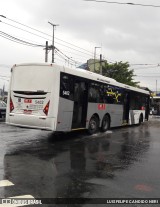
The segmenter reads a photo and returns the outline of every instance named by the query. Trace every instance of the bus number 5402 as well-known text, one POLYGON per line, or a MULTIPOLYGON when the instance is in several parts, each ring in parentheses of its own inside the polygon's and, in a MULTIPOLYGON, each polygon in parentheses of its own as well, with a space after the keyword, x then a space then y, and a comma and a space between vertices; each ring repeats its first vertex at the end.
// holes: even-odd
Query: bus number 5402
POLYGON ((44 104, 44 101, 42 100, 35 100, 35 104, 44 104))
POLYGON ((63 95, 69 96, 70 95, 70 91, 63 91, 63 95))

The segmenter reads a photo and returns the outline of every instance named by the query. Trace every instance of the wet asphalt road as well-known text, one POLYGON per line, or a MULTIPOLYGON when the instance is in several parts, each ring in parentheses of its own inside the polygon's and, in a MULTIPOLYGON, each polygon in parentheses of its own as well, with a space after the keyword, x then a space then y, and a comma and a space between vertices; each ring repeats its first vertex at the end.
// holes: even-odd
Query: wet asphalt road
MULTIPOLYGON (((22 195, 31 195, 36 198, 55 198, 60 197, 71 198, 127 198, 160 198, 160 118, 151 118, 149 122, 144 123, 140 126, 128 127, 113 129, 107 133, 99 133, 90 137, 84 132, 77 132, 54 136, 51 132, 32 130, 7 126, 4 122, 0 122, 0 180, 10 180, 14 185, 0 188, 0 198, 22 195)), ((130 206, 157 206, 159 205, 132 204, 130 206)), ((88 204, 79 204, 73 206, 93 206, 88 204)), ((118 205, 103 205, 95 204, 95 206, 116 206, 118 205)), ((128 205, 120 204, 118 206, 128 206, 128 205)), ((47 206, 58 206, 56 205, 44 205, 47 206)), ((60 205, 63 206, 70 206, 68 205, 60 205)))

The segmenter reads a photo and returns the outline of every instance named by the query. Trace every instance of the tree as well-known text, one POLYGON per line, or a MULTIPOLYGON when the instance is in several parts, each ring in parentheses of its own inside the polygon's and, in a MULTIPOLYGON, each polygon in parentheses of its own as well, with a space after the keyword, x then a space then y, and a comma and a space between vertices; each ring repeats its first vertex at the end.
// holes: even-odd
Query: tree
POLYGON ((138 82, 133 81, 133 77, 137 75, 134 75, 134 71, 129 69, 129 63, 127 62, 118 62, 111 64, 110 64, 107 62, 105 62, 102 67, 103 74, 104 76, 112 78, 119 82, 132 86, 138 87, 138 82))

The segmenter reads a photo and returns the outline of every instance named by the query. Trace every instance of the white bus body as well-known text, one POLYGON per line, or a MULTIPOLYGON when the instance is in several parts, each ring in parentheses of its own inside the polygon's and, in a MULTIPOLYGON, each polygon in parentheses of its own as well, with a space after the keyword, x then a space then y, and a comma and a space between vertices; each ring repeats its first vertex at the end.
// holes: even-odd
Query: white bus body
POLYGON ((155 115, 160 115, 160 96, 154 96, 152 97, 151 98, 151 110, 150 114, 155 115))
POLYGON ((12 125, 31 128, 36 128, 54 131, 69 131, 84 128, 88 129, 90 126, 94 132, 95 121, 99 128, 109 121, 108 126, 104 126, 103 132, 109 127, 117 127, 126 124, 130 125, 139 123, 144 121, 147 116, 146 111, 148 106, 143 104, 140 108, 131 107, 132 98, 134 103, 135 101, 133 97, 140 93, 139 97, 144 96, 144 100, 149 97, 149 92, 119 83, 113 79, 109 78, 87 71, 80 69, 73 69, 67 68, 53 64, 52 65, 44 64, 23 64, 19 65, 15 65, 11 70, 11 78, 7 104, 6 123, 12 125), (114 98, 115 104, 111 102, 106 103, 106 102, 99 99, 96 100, 94 96, 96 89, 100 90, 100 87, 108 91, 103 95, 107 98, 114 98), (117 100, 121 97, 123 92, 123 100, 117 100), (92 117, 97 118, 92 120, 92 117))

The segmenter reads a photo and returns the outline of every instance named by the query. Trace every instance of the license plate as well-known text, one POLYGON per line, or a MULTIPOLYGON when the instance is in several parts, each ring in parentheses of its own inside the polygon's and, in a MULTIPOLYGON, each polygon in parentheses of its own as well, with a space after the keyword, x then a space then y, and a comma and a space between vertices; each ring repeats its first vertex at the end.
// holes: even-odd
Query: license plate
POLYGON ((32 103, 32 99, 24 99, 24 103, 32 103))
POLYGON ((24 114, 32 114, 32 110, 24 110, 24 114))
POLYGON ((43 110, 43 105, 39 105, 29 104, 27 109, 32 111, 43 110))

